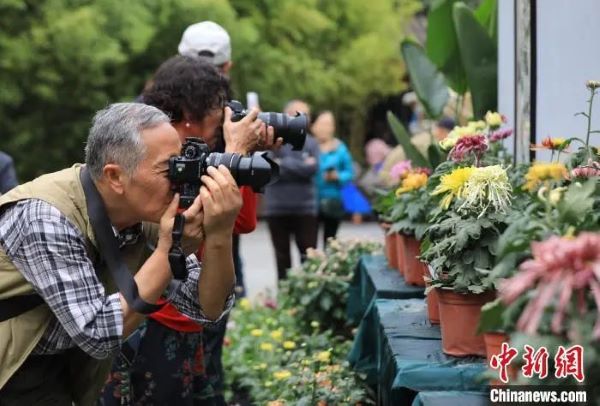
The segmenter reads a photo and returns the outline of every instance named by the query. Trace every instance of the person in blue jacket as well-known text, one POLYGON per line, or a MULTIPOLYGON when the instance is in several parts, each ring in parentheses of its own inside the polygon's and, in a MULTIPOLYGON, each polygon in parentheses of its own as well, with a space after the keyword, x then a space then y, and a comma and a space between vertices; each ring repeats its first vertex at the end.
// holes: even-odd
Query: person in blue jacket
POLYGON ((335 117, 331 111, 323 111, 315 116, 310 130, 318 143, 320 151, 317 175, 317 185, 319 208, 319 222, 323 224, 324 233, 323 239, 325 247, 329 238, 335 238, 341 221, 346 214, 342 200, 342 190, 353 178, 353 168, 351 155, 346 145, 335 136, 335 117))

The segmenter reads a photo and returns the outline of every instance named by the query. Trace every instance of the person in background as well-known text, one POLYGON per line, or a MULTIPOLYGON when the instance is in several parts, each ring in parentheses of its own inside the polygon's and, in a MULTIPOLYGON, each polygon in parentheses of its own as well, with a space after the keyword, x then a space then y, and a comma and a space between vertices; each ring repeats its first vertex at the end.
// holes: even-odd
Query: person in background
MULTIPOLYGON (((291 266, 290 237, 294 237, 302 262, 306 257, 306 249, 311 248, 316 248, 318 235, 317 206, 315 182, 315 176, 318 166, 319 148, 314 138, 308 133, 303 149, 299 151, 293 151, 290 145, 286 145, 272 154, 272 158, 280 167, 280 177, 278 181, 266 187, 265 191, 263 213, 267 220, 276 258, 278 280, 285 279, 287 271, 291 266)), ((292 100, 285 105, 284 112, 292 115, 298 112, 310 115, 310 106, 302 100, 292 100)))
POLYGON ((379 176, 379 172, 381 171, 385 159, 392 149, 389 145, 379 138, 376 138, 369 140, 365 146, 365 155, 368 168, 357 182, 359 187, 366 193, 369 198, 373 198, 376 189, 384 186, 380 177, 379 176))
POLYGON ((3 194, 7 192, 18 185, 18 182, 14 165, 12 158, 7 154, 1 151, 0 152, 0 194, 3 194))
POLYGON ((342 188, 351 181, 353 176, 352 158, 346 145, 335 136, 335 117, 331 111, 323 111, 315 116, 311 127, 311 131, 318 143, 320 152, 319 159, 319 166, 317 176, 317 184, 319 208, 319 222, 323 224, 324 231, 323 236, 324 247, 329 238, 335 238, 341 221, 345 214, 342 198, 342 188))

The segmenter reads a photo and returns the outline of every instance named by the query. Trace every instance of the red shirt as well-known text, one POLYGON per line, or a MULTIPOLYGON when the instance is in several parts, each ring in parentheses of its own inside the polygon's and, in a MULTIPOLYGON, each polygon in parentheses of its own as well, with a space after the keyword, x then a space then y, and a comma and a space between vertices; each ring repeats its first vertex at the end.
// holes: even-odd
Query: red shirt
MULTIPOLYGON (((256 196, 250 187, 246 186, 241 186, 240 191, 243 199, 243 203, 234 226, 233 234, 244 234, 252 232, 256 226, 257 201, 256 196)), ((182 332, 198 332, 202 331, 202 326, 183 315, 170 303, 166 303, 161 310, 149 315, 150 318, 174 330, 182 332)), ((200 246, 196 254, 199 259, 202 258, 202 254, 203 246, 200 246)), ((158 303, 160 304, 166 302, 161 298, 158 303)))

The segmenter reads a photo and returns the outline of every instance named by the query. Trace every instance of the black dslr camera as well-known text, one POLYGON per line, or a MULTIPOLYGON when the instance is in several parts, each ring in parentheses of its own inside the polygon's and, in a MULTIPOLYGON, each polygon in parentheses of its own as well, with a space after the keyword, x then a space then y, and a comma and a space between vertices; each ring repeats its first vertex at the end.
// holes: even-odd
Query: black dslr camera
POLYGON ((279 166, 266 156, 266 152, 256 152, 249 158, 236 153, 224 153, 210 152, 208 147, 200 138, 187 138, 182 147, 181 156, 171 157, 169 161, 169 170, 168 175, 174 191, 180 194, 180 208, 188 208, 198 196, 201 184, 200 177, 205 174, 209 166, 217 167, 222 164, 228 168, 238 185, 248 185, 256 192, 260 192, 264 186, 278 178, 279 174, 279 166))
MULTIPOLYGON (((301 150, 305 142, 308 126, 308 120, 306 115, 299 113, 293 116, 281 113, 269 112, 260 112, 257 118, 274 128, 275 132, 275 136, 283 138, 284 143, 291 144, 293 150, 301 150)), ((231 120, 235 122, 244 118, 248 113, 239 101, 233 100, 226 104, 232 109, 233 113, 231 120)))

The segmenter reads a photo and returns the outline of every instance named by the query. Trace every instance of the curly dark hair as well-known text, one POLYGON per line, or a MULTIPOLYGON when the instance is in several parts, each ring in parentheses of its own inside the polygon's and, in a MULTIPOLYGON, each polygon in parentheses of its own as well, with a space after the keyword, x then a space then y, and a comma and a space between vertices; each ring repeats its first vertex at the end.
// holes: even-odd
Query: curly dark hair
POLYGON ((212 65, 200 59, 178 55, 167 60, 158 68, 149 87, 145 89, 142 95, 143 102, 156 107, 168 114, 173 122, 180 122, 186 119, 197 121, 202 121, 210 111, 224 107, 230 93, 229 81, 212 65))

